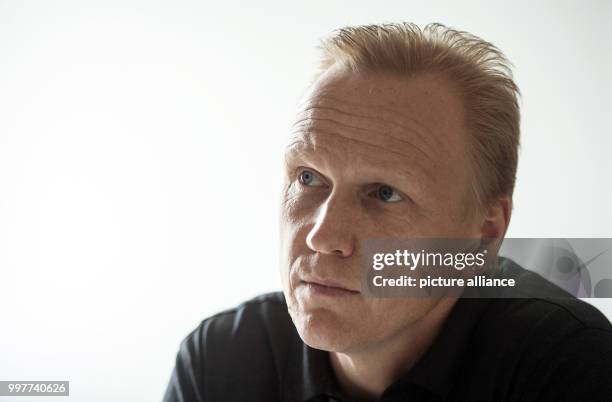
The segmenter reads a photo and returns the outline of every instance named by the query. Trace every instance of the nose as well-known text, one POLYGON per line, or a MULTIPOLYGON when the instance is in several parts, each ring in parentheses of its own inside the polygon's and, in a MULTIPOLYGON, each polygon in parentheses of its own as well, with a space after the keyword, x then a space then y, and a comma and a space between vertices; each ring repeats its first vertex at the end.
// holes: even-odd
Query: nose
POLYGON ((355 215, 348 204, 332 194, 318 209, 314 223, 306 238, 307 245, 312 251, 345 257, 351 256, 354 250, 355 244, 355 239, 352 231, 356 224, 354 220, 355 215))

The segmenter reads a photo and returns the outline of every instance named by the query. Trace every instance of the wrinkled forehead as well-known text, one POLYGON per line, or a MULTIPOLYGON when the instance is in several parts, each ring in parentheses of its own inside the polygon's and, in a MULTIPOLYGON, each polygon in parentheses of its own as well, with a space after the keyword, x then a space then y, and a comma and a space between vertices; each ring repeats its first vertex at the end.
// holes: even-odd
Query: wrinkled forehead
POLYGON ((341 74, 322 77, 307 94, 298 109, 287 149, 287 156, 291 158, 297 156, 315 158, 327 163, 354 168, 369 168, 404 169, 425 180, 436 180, 446 170, 457 169, 453 164, 462 163, 467 140, 463 126, 463 111, 458 98, 443 81, 428 77, 416 78, 408 80, 385 75, 341 74))

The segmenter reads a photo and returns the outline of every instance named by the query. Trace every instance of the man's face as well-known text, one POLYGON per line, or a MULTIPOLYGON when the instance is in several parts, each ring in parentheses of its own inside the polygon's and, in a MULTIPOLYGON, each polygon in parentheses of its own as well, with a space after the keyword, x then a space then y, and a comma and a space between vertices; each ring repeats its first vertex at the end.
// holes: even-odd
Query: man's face
POLYGON ((365 298, 360 292, 360 249, 362 240, 375 237, 478 237, 478 224, 465 217, 465 205, 469 199, 468 138, 460 100, 444 80, 431 76, 424 76, 408 79, 380 74, 356 74, 332 68, 315 83, 298 113, 286 154, 286 171, 281 208, 281 268, 283 288, 290 314, 302 339, 310 346, 329 351, 346 352, 363 349, 402 333, 435 307, 437 300, 420 298, 388 299, 365 298))

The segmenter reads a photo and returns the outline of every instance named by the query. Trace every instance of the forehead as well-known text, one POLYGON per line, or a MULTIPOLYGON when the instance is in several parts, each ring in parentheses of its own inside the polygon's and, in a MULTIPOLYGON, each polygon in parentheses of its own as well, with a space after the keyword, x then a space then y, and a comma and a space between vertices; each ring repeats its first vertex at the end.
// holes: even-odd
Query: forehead
POLYGON ((409 79, 383 75, 347 73, 333 70, 319 79, 307 94, 298 111, 286 156, 315 159, 322 163, 356 171, 388 171, 400 172, 427 182, 444 179, 444 172, 449 173, 457 168, 457 164, 464 163, 467 136, 464 127, 463 110, 459 98, 444 80, 431 76, 416 77, 409 79))

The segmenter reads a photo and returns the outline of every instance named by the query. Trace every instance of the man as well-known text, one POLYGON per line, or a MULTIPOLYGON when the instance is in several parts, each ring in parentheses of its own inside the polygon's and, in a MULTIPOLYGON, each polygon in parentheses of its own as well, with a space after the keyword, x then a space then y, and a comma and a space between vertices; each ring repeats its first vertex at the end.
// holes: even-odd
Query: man
MULTIPOLYGON (((182 343, 164 401, 544 401, 612 400, 612 326, 596 309, 574 298, 548 299, 367 298, 362 294, 358 256, 364 240, 371 238, 422 238, 426 237, 503 239, 510 221, 519 139, 518 90, 512 79, 507 60, 496 47, 472 35, 432 23, 422 30, 412 24, 388 24, 344 28, 323 43, 322 69, 300 108, 286 152, 286 175, 281 204, 281 272, 284 291, 260 296, 205 320, 182 343)), ((527 273, 507 259, 501 265, 518 278, 527 273)))

